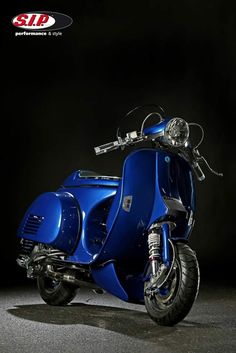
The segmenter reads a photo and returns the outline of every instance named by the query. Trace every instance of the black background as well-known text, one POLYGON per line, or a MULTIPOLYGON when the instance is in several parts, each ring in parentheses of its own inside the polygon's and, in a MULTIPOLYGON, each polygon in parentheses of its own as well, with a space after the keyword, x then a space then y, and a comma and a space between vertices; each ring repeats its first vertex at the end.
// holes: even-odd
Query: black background
POLYGON ((114 140, 119 118, 135 106, 147 103, 159 103, 169 115, 180 116, 189 121, 201 123, 205 129, 206 137, 200 150, 217 170, 224 171, 224 178, 217 178, 206 171, 206 181, 197 184, 197 204, 196 225, 190 241, 191 246, 197 251, 203 278, 234 278, 235 256, 234 204, 235 196, 234 176, 235 170, 233 121, 235 112, 234 103, 236 62, 235 37, 235 9, 232 3, 218 0, 160 1, 104 1, 87 0, 83 1, 26 1, 21 4, 12 2, 3 12, 1 39, 2 96, 1 141, 1 246, 0 267, 1 283, 18 283, 24 281, 25 273, 16 267, 16 229, 29 204, 41 193, 55 190, 72 171, 79 169, 93 169, 102 173, 120 175, 125 153, 117 152, 96 157, 92 147, 114 140), (62 31, 62 36, 40 37, 15 37, 16 30, 10 20, 19 13, 35 10, 55 11, 65 13, 73 18, 73 25, 62 31))

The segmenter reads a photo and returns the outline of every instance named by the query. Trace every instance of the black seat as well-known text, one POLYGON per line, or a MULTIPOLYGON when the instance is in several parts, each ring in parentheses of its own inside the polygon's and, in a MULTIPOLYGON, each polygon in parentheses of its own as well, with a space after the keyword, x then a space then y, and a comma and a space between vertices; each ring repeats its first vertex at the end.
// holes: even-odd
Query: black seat
POLYGON ((121 177, 113 176, 105 176, 93 171, 89 170, 79 170, 79 178, 100 179, 115 180, 119 180, 120 178, 121 177))

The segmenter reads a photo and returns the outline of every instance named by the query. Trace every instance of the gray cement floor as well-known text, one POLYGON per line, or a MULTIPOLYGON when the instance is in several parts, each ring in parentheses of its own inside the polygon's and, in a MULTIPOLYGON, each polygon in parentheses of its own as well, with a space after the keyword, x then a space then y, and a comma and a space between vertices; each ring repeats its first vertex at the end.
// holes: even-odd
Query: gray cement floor
POLYGON ((191 311, 184 321, 174 327, 159 327, 148 316, 143 306, 127 304, 107 294, 99 295, 87 290, 81 290, 71 304, 66 307, 51 307, 46 305, 39 296, 35 287, 27 286, 23 288, 0 289, 0 353, 52 353, 56 352, 81 353, 127 353, 132 352, 139 353, 192 353, 196 352, 207 353, 236 353, 236 288, 231 286, 201 285, 200 294, 191 311))

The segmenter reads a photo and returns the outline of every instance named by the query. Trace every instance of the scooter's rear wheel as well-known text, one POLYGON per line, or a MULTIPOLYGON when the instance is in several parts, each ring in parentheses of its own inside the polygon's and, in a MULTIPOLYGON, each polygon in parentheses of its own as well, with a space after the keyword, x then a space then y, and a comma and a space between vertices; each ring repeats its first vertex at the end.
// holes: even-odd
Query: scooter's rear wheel
MULTIPOLYGON (((198 263, 196 256, 192 249, 187 244, 179 243, 175 243, 175 250, 176 254, 174 266, 172 272, 167 281, 162 287, 160 287, 156 293, 145 295, 145 305, 149 315, 158 325, 170 326, 174 325, 183 320, 190 310, 198 293, 200 279, 200 275, 198 263)), ((149 282, 145 282, 144 289, 148 286, 149 282)))
POLYGON ((76 287, 70 284, 60 281, 56 281, 48 277, 42 275, 37 277, 37 283, 39 291, 41 297, 47 304, 57 306, 62 306, 67 304, 71 302, 74 298, 76 294, 76 287))

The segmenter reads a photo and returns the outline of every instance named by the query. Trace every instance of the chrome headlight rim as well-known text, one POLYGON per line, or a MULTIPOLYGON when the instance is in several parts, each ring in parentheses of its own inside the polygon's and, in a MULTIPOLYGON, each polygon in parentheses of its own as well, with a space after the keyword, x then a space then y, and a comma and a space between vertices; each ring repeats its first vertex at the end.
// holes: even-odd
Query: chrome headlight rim
POLYGON ((184 119, 177 117, 173 117, 175 118, 170 119, 165 128, 164 133, 164 142, 169 145, 173 147, 182 147, 186 145, 188 141, 190 132, 189 129, 189 125, 184 119))

